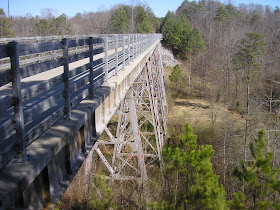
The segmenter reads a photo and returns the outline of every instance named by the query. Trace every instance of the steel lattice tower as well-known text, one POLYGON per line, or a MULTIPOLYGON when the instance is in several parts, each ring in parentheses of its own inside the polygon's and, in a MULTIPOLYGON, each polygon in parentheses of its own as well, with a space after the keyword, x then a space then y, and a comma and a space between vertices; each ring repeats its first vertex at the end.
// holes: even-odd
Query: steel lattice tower
POLYGON ((131 86, 127 93, 118 110, 118 123, 115 136, 114 136, 106 126, 105 131, 110 139, 103 140, 99 140, 95 143, 94 150, 98 155, 107 170, 107 178, 114 180, 134 180, 141 184, 145 184, 148 179, 147 167, 155 161, 158 160, 162 168, 162 152, 164 141, 163 139, 167 132, 166 119, 167 105, 165 93, 164 71, 162 63, 161 50, 160 46, 158 45, 143 68, 143 69, 131 86), (109 152, 113 153, 109 158, 107 154, 109 152), (109 144, 111 149, 108 149, 109 144))

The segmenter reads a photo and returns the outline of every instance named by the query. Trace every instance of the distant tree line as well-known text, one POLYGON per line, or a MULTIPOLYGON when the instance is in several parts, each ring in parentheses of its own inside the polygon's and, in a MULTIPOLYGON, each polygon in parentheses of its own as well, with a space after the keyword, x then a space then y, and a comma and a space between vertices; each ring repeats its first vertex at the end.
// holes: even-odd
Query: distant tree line
POLYGON ((56 17, 53 9, 43 9, 40 16, 36 16, 34 17, 29 14, 18 17, 19 16, 8 18, 2 8, 0 11, 0 37, 11 37, 15 36, 19 37, 38 36, 58 35, 87 34, 122 33, 151 33, 155 32, 159 26, 158 20, 155 16, 151 8, 146 5, 138 5, 134 6, 126 5, 115 5, 112 9, 100 12, 90 12, 78 13, 73 17, 68 17, 64 14, 60 15, 56 17))

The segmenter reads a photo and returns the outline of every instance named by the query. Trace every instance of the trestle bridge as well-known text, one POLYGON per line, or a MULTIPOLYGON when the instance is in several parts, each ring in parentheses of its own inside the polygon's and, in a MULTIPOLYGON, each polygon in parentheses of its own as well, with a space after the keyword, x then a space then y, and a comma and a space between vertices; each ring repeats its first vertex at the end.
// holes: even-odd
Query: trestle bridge
POLYGON ((162 62, 160 41, 162 37, 161 34, 131 34, 111 35, 50 37, 35 37, 12 39, 0 39, 0 207, 32 208, 37 209, 43 207, 47 201, 55 202, 63 193, 82 163, 86 160, 86 176, 90 168, 92 157, 99 157, 103 164, 107 178, 114 180, 134 180, 143 185, 148 180, 147 166, 158 160, 161 166, 161 154, 163 146, 163 139, 166 134, 166 118, 167 106, 165 92, 164 72, 162 62), (114 134, 107 126, 114 114, 119 114, 114 134), (112 158, 108 158, 104 152, 105 145, 110 145, 112 149, 112 158), (100 139, 101 132, 106 132, 108 139, 100 139))

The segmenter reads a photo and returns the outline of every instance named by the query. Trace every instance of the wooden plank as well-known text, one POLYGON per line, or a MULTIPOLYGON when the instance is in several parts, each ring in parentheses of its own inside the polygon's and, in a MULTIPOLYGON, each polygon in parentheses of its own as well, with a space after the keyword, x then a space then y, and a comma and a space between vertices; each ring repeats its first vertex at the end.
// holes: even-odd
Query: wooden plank
POLYGON ((54 112, 43 120, 42 121, 27 132, 25 137, 27 144, 28 145, 29 145, 37 138, 53 125, 54 123, 63 118, 64 110, 63 112, 63 107, 60 108, 54 112))
POLYGON ((95 78, 102 74, 104 71, 103 67, 101 67, 99 68, 95 70, 94 70, 93 74, 93 78, 95 78))
POLYGON ((102 74, 98 77, 94 79, 94 89, 96 89, 102 85, 103 83, 104 85, 105 78, 105 74, 104 73, 102 74))
POLYGON ((104 52, 104 48, 102 47, 98 48, 93 50, 93 54, 96 55, 100 54, 104 52))
POLYGON ((78 90, 82 88, 89 83, 89 75, 85 75, 85 76, 74 82, 75 83, 71 85, 70 89, 70 93, 71 95, 78 91, 78 90))
POLYGON ((0 87, 9 83, 10 81, 11 83, 11 71, 10 69, 8 70, 0 71, 0 87))
POLYGON ((22 91, 22 98, 24 102, 30 100, 30 99, 35 97, 49 90, 62 83, 63 81, 63 76, 62 74, 47 80, 46 80, 40 83, 24 89, 22 91))
POLYGON ((60 66, 62 66, 63 62, 62 58, 57 58, 55 59, 46 61, 29 65, 24 66, 20 67, 20 70, 22 78, 24 78, 32 76, 46 71, 51 69, 56 68, 60 66))
POLYGON ((94 38, 93 40, 93 44, 99 44, 103 43, 103 39, 99 37, 98 38, 94 38))
POLYGON ((89 63, 88 63, 84 65, 76 68, 70 71, 69 73, 69 77, 72 78, 88 70, 89 68, 89 63))
POLYGON ((8 46, 7 44, 3 44, 5 45, 0 45, 0 59, 7 58, 5 57, 9 57, 8 46))
POLYGON ((29 55, 31 54, 40 53, 48 51, 52 51, 62 49, 61 42, 59 41, 55 41, 57 42, 45 42, 39 43, 23 44, 19 45, 19 56, 29 55))
POLYGON ((13 120, 13 118, 11 118, 7 119, 4 123, 1 124, 0 129, 0 142, 9 135, 10 135, 11 132, 15 130, 15 124, 13 120))
POLYGON ((68 59, 69 63, 75 62, 82 59, 89 57, 89 52, 87 51, 85 52, 78 53, 76 54, 72 54, 68 55, 68 59))
MULTIPOLYGON (((59 75, 55 77, 48 80, 46 80, 40 83, 24 89, 22 91, 22 96, 23 102, 24 102, 31 99, 56 86, 63 82, 63 75, 59 75)), ((69 74, 70 78, 72 78, 78 75, 87 71, 89 64, 86 64, 82 66, 70 71, 69 74)), ((93 77, 96 77, 98 71, 98 74, 102 73, 103 70, 102 69, 97 71, 96 70, 93 73, 93 77)), ((95 67, 101 63, 102 63, 102 59, 98 59, 98 60, 94 62, 95 67)), ((3 104, 7 101, 3 102, 2 103, 0 99, 0 110, 2 109, 1 103, 2 104, 3 104)), ((6 106, 2 108, 6 109, 5 108, 6 106)))
POLYGON ((8 163, 15 157, 16 153, 11 147, 13 146, 15 142, 15 138, 11 140, 9 139, 7 139, 7 142, 9 142, 11 146, 10 148, 9 146, 9 150, 6 151, 8 152, 2 153, 0 155, 0 169, 2 168, 8 163))
POLYGON ((10 94, 0 99, 0 113, 4 113, 5 112, 13 106, 12 103, 12 94, 10 94))
POLYGON ((86 39, 82 39, 68 40, 68 46, 69 48, 82 46, 87 45, 89 45, 89 41, 88 38, 86 39))
POLYGON ((101 58, 97 60, 94 60, 94 68, 96 69, 102 67, 103 64, 104 66, 103 59, 104 58, 101 58))
POLYGON ((71 101, 71 108, 73 108, 77 105, 83 100, 89 96, 89 91, 88 87, 89 89, 89 85, 90 84, 86 85, 84 89, 86 89, 82 91, 74 97, 73 98, 71 101))
POLYGON ((24 114, 25 120, 25 124, 27 124, 31 122, 37 118, 39 118, 42 113, 53 107, 58 106, 56 105, 61 104, 62 107, 64 103, 62 102, 64 101, 63 92, 61 91, 56 94, 49 97, 37 104, 33 106, 27 110, 25 110, 24 114))

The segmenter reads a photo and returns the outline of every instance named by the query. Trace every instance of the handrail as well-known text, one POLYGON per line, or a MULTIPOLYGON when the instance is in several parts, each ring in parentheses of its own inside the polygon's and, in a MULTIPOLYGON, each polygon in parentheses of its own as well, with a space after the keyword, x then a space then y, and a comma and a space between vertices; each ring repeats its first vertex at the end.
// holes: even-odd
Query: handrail
MULTIPOLYGON (((138 56, 163 36, 159 34, 105 34, 103 35, 96 35, 89 37, 82 36, 50 37, 33 37, 23 38, 6 44, 0 45, 0 168, 18 153, 20 159, 24 160, 27 158, 26 153, 26 147, 58 120, 64 117, 71 120, 71 109, 87 97, 94 98, 94 90, 102 85, 107 83, 110 78, 115 75, 138 56), (36 43, 30 43, 30 41, 36 41, 36 43)), ((11 37, 6 39, 0 39, 1 43, 13 40, 11 37)))

